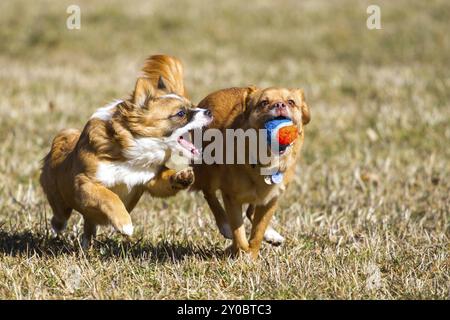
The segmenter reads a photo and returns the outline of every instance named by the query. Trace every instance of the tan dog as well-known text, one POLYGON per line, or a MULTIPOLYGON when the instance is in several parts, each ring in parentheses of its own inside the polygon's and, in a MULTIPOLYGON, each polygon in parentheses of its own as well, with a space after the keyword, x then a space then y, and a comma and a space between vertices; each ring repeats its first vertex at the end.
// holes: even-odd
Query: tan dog
POLYGON ((189 159, 199 155, 199 151, 184 136, 190 130, 203 127, 211 122, 211 115, 208 110, 195 108, 189 100, 184 97, 184 90, 181 63, 172 57, 162 55, 150 57, 143 68, 144 77, 138 78, 132 97, 97 110, 85 126, 82 132, 75 129, 63 130, 55 137, 50 151, 44 160, 40 181, 54 214, 51 221, 53 229, 58 233, 63 231, 73 209, 81 213, 84 218, 84 234, 82 243, 84 247, 88 246, 96 233, 96 226, 110 224, 121 233, 130 236, 133 232, 133 225, 129 214, 145 191, 157 197, 165 197, 173 195, 179 190, 187 188, 195 180, 191 168, 176 172, 164 166, 173 153, 181 153, 189 159))
MULTIPOLYGON (((202 164, 194 166, 196 180, 192 189, 201 189, 213 213, 220 231, 227 237, 232 236, 233 242, 229 249, 230 253, 234 255, 242 251, 250 253, 253 258, 257 257, 265 232, 274 213, 280 196, 294 176, 296 163, 304 138, 304 127, 310 120, 310 115, 302 89, 292 89, 276 88, 258 89, 253 87, 224 89, 211 94, 200 102, 198 106, 210 109, 214 119, 208 128, 227 129, 262 129, 266 121, 280 116, 291 119, 298 128, 299 136, 291 146, 276 159, 279 172, 283 173, 283 181, 278 184, 267 184, 265 177, 260 173, 261 165, 241 164, 214 164, 210 165, 202 164), (248 204, 247 215, 252 222, 252 227, 249 242, 247 239, 243 221, 242 209, 244 204, 248 204), (225 208, 223 208, 216 195, 217 190, 221 191, 225 208)), ((248 154, 248 150, 230 150, 236 153, 241 152, 248 154)))

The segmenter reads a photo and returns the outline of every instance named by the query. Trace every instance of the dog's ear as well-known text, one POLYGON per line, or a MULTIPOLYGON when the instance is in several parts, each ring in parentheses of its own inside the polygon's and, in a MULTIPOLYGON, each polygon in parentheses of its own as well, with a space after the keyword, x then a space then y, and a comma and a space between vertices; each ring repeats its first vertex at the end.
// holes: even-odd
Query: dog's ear
POLYGON ((135 88, 133 95, 133 103, 138 106, 142 107, 145 106, 146 102, 147 101, 152 98, 155 94, 155 90, 149 78, 143 77, 139 77, 141 78, 138 78, 136 83, 135 88))
POLYGON ((161 75, 158 80, 157 88, 160 90, 168 91, 167 90, 167 86, 163 77, 161 75))
POLYGON ((303 101, 302 108, 302 123, 305 125, 309 123, 311 119, 311 116, 309 108, 305 101, 304 103, 303 101))
POLYGON ((242 103, 244 110, 245 111, 246 111, 251 108, 251 104, 253 95, 258 89, 256 86, 252 85, 251 85, 247 87, 246 90, 243 95, 242 100, 243 98, 242 103))
POLYGON ((301 104, 302 120, 303 125, 305 125, 309 123, 311 119, 311 116, 310 111, 305 99, 304 90, 302 89, 292 89, 293 92, 298 95, 301 100, 301 104))

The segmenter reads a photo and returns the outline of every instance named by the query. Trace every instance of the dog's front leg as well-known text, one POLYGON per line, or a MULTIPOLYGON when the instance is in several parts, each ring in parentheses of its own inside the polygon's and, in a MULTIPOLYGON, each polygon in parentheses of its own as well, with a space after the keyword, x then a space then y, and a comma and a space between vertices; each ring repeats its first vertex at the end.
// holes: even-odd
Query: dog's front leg
POLYGON ((131 236, 133 232, 133 227, 130 215, 119 197, 114 193, 105 187, 97 183, 93 183, 84 177, 78 177, 78 185, 76 189, 76 196, 79 206, 84 217, 85 222, 83 239, 82 243, 83 247, 88 247, 96 232, 96 225, 111 223, 115 229, 124 235, 131 236))
POLYGON ((256 206, 253 218, 252 224, 252 228, 249 243, 249 252, 252 258, 256 259, 266 230, 275 211, 277 207, 277 203, 278 199, 274 198, 265 205, 256 206))
POLYGON ((187 188, 193 184, 194 180, 194 174, 192 168, 188 167, 188 168, 178 171, 171 169, 164 168, 156 177, 146 184, 146 190, 152 195, 156 197, 167 197, 175 195, 179 191, 187 188))
POLYGON ((237 202, 231 197, 225 194, 223 196, 226 214, 233 234, 233 241, 231 246, 227 250, 229 254, 233 256, 237 256, 242 251, 247 252, 249 248, 248 240, 247 239, 243 220, 242 211, 242 204, 237 202))

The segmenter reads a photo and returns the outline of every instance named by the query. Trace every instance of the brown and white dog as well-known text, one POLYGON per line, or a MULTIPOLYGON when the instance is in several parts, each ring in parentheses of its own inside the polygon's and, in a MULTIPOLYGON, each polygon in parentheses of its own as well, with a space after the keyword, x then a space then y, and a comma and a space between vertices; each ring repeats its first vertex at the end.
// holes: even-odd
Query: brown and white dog
POLYGON ((161 197, 172 196, 180 190, 188 187, 195 181, 191 167, 177 172, 164 166, 173 153, 182 153, 185 157, 192 158, 199 155, 199 150, 184 137, 189 131, 206 126, 211 122, 211 114, 209 110, 196 108, 185 96, 181 63, 175 58, 163 55, 149 57, 145 64, 142 77, 138 78, 133 94, 128 99, 115 102, 96 111, 85 126, 82 132, 75 129, 67 129, 60 132, 54 139, 49 154, 44 158, 40 181, 54 214, 51 221, 53 229, 58 233, 62 232, 73 210, 80 212, 84 218, 84 233, 82 243, 85 248, 96 234, 96 226, 110 224, 118 231, 130 237, 133 232, 133 225, 129 214, 145 191, 154 196, 161 197))
MULTIPOLYGON (((224 131, 228 129, 262 129, 266 121, 273 118, 282 117, 289 118, 298 128, 299 136, 291 146, 287 148, 285 152, 277 157, 278 170, 283 174, 283 181, 278 184, 268 184, 265 176, 261 175, 261 165, 243 164, 205 164, 193 165, 196 179, 192 189, 201 190, 213 213, 219 229, 224 236, 233 239, 232 245, 228 249, 230 254, 235 255, 241 251, 248 252, 253 258, 257 257, 265 232, 267 241, 278 235, 277 242, 281 236, 273 229, 269 229, 269 235, 266 231, 272 216, 277 208, 278 199, 295 174, 296 163, 304 138, 304 127, 310 120, 310 114, 302 89, 273 88, 261 89, 253 87, 233 88, 221 90, 209 95, 200 102, 198 106, 210 109, 215 120, 207 128, 215 128, 224 131), (249 205, 247 209, 247 217, 253 222, 249 241, 247 239, 243 221, 242 209, 245 204, 249 205), (216 195, 220 189, 225 207, 220 203, 216 195)), ((244 152, 248 155, 248 150, 224 150, 235 154, 244 152)), ((227 135, 223 134, 226 140, 227 135)))

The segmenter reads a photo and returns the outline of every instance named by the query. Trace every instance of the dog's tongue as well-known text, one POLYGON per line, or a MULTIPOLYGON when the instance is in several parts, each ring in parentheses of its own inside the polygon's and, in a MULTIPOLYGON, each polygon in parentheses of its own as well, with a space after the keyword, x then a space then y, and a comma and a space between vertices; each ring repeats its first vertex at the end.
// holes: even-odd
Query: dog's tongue
POLYGON ((192 154, 198 155, 199 153, 199 152, 195 146, 188 140, 180 136, 178 139, 179 143, 186 149, 191 151, 192 154))

